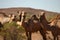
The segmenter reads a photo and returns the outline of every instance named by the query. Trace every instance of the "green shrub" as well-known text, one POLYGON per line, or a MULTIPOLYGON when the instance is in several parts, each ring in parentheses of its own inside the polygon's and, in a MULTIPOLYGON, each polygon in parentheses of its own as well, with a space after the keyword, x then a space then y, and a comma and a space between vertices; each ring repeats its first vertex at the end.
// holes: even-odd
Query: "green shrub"
POLYGON ((0 36, 1 34, 4 38, 5 37, 6 40, 14 40, 14 39, 18 40, 22 40, 26 39, 26 36, 22 34, 26 33, 25 32, 24 28, 22 26, 18 26, 15 22, 10 22, 12 23, 6 23, 4 24, 4 28, 2 28, 2 32, 0 32, 0 36), (18 27, 19 27, 19 28, 18 29, 18 27))

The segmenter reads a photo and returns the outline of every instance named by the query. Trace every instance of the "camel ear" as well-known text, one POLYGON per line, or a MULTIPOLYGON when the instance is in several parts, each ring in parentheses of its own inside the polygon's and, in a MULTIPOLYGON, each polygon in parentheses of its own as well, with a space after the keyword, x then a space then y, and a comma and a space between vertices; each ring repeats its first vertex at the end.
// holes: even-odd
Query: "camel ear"
POLYGON ((40 15, 46 14, 44 12, 40 12, 42 13, 40 15))

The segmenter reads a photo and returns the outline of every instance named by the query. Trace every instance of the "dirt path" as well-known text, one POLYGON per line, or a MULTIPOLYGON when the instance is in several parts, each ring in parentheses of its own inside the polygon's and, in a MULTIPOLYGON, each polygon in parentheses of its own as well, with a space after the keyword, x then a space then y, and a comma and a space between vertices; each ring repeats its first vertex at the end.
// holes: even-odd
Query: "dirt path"
POLYGON ((33 33, 32 36, 32 40, 43 40, 41 35, 38 31, 37 33, 33 33))

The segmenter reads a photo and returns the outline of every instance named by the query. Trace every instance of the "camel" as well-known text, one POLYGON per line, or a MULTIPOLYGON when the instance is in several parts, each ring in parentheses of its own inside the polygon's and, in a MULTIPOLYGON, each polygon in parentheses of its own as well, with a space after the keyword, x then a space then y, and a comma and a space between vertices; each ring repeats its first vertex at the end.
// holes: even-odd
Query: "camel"
POLYGON ((8 22, 11 23, 14 18, 14 15, 12 14, 8 16, 4 14, 3 15, 5 16, 1 17, 0 18, 0 22, 3 24, 8 22))
POLYGON ((46 34, 46 32, 45 29, 43 29, 43 25, 40 23, 40 21, 36 20, 37 19, 35 15, 33 17, 35 17, 36 19, 35 19, 31 17, 31 19, 28 20, 28 22, 25 22, 26 13, 24 11, 22 11, 22 14, 20 15, 20 18, 21 18, 20 20, 22 20, 20 21, 20 26, 23 26, 26 32, 27 40, 31 40, 31 35, 33 32, 36 32, 39 31, 41 34, 43 38, 43 40, 46 40, 46 35, 45 34, 46 34), (34 19, 34 20, 33 19, 34 19), (35 21, 34 21, 35 20, 35 21))
POLYGON ((48 25, 52 26, 54 26, 57 25, 60 29, 60 24, 59 26, 60 20, 60 15, 59 14, 57 15, 52 19, 49 21, 52 22, 48 25))
MULTIPOLYGON (((40 17, 40 21, 43 25, 45 29, 46 27, 46 31, 51 31, 54 37, 54 40, 57 40, 55 39, 59 40, 58 39, 58 35, 60 35, 60 28, 57 27, 57 25, 51 26, 47 24, 49 24, 45 17, 45 14, 44 11, 40 17)), ((51 23, 52 23, 52 22, 51 21, 51 23)))

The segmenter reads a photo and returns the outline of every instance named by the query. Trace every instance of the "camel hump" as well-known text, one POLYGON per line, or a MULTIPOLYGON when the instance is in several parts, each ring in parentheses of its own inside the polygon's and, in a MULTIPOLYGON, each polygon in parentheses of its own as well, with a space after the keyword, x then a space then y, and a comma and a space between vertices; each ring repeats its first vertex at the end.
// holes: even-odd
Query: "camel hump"
POLYGON ((35 15, 34 15, 30 18, 33 20, 37 20, 38 21, 39 20, 37 16, 35 15))

